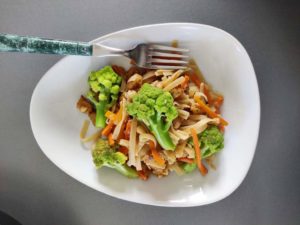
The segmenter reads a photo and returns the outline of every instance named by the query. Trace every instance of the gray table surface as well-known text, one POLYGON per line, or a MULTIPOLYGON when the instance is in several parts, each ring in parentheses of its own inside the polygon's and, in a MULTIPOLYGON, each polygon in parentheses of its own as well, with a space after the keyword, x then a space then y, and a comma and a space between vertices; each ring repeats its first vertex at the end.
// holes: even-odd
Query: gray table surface
POLYGON ((0 54, 0 210, 9 214, 24 224, 61 224, 142 225, 163 224, 170 225, 183 224, 228 225, 253 224, 288 225, 300 223, 300 150, 299 146, 300 134, 299 114, 300 110, 300 9, 299 1, 241 1, 229 0, 189 1, 177 0, 169 1, 147 0, 140 1, 128 0, 119 1, 89 0, 82 1, 0 0, 0 32, 85 41, 90 40, 107 33, 132 26, 165 22, 191 22, 208 24, 224 29, 238 38, 250 54, 258 79, 262 107, 260 135, 254 161, 246 178, 240 187, 229 197, 217 203, 201 207, 187 208, 161 208, 130 203, 107 196, 91 189, 73 179, 60 170, 42 153, 32 135, 29 118, 29 105, 32 92, 40 77, 61 57, 45 55, 0 54))

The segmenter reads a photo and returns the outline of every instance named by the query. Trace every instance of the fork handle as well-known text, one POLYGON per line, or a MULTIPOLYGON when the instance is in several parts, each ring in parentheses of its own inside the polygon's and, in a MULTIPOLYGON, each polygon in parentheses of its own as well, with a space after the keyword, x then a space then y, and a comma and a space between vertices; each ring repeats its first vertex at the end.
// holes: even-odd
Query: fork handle
POLYGON ((78 42, 62 40, 58 40, 26 36, 21 36, 10 34, 0 34, 0 52, 13 52, 36 53, 48 54, 69 55, 74 55, 91 56, 93 52, 93 48, 91 44, 82 42, 78 42))

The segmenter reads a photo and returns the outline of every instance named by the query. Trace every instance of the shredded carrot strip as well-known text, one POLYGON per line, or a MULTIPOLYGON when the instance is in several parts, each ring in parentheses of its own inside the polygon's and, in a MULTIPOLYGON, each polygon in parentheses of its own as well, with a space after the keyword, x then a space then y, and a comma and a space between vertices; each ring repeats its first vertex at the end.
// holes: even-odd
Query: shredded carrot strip
POLYGON ((229 125, 228 124, 228 122, 222 118, 216 113, 211 110, 205 103, 203 103, 199 96, 194 96, 195 101, 197 102, 201 110, 202 109, 209 117, 214 118, 218 118, 220 119, 220 123, 225 126, 229 125))
POLYGON ((128 120, 127 125, 126 123, 126 127, 124 133, 124 138, 127 140, 129 140, 131 125, 131 120, 128 120))
POLYGON ((108 136, 109 132, 110 133, 114 126, 114 122, 111 120, 110 120, 106 127, 102 130, 102 135, 104 136, 108 136))
POLYGON ((127 147, 123 146, 120 146, 118 151, 126 155, 128 155, 128 151, 129 151, 127 147))
POLYGON ((137 171, 138 175, 140 179, 145 181, 146 180, 148 179, 148 175, 143 171, 137 171))
POLYGON ((218 95, 215 99, 213 103, 213 104, 218 110, 220 108, 223 103, 224 99, 222 96, 218 95))
POLYGON ((164 165, 165 163, 165 161, 158 152, 155 147, 155 145, 153 141, 149 141, 148 144, 149 142, 149 146, 154 160, 160 165, 164 165))
POLYGON ((195 72, 195 75, 199 78, 201 82, 203 81, 204 83, 204 77, 201 71, 196 62, 192 59, 190 60, 189 61, 189 67, 192 68, 193 72, 194 74, 195 72))
POLYGON ((112 135, 112 133, 109 133, 108 137, 108 141, 110 146, 114 145, 114 141, 112 135))
POLYGON ((224 133, 225 129, 225 128, 221 123, 218 127, 221 132, 224 133))
POLYGON ((120 106, 119 110, 116 115, 116 121, 117 123, 121 122, 123 114, 122 116, 123 107, 121 103, 120 106))
POLYGON ((115 113, 114 113, 110 111, 106 111, 105 116, 107 118, 114 121, 116 120, 116 116, 115 113))
POLYGON ((189 81, 190 79, 188 75, 185 75, 184 77, 185 79, 183 83, 181 85, 182 88, 185 89, 188 87, 189 81))
POLYGON ((222 105, 224 100, 223 96, 218 95, 217 98, 216 96, 213 102, 213 104, 216 109, 216 113, 220 113, 220 109, 222 105))
POLYGON ((201 82, 199 77, 193 72, 189 74, 189 76, 190 80, 194 83, 199 87, 200 87, 201 82))
POLYGON ((196 158, 196 162, 199 170, 204 177, 207 173, 208 172, 206 168, 203 164, 202 162, 201 155, 200 147, 198 137, 195 129, 193 128, 191 128, 191 133, 194 145, 196 158))
POLYGON ((208 86, 205 84, 204 87, 204 94, 206 95, 207 99, 209 105, 212 105, 213 104, 212 97, 209 90, 208 86))
POLYGON ((189 163, 189 164, 194 163, 194 159, 192 159, 185 157, 181 157, 183 158, 177 158, 177 160, 182 162, 189 163))

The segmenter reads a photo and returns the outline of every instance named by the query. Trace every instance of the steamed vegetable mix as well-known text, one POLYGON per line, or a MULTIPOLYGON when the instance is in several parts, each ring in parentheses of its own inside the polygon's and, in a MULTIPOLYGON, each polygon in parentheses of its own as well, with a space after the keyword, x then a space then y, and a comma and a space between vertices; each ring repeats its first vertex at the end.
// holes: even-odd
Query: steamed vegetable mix
POLYGON ((81 131, 80 138, 83 143, 92 142, 92 155, 94 164, 97 168, 106 167, 110 168, 129 178, 139 178, 146 181, 151 174, 161 177, 166 176, 173 171, 180 175, 187 174, 197 169, 204 177, 211 168, 215 170, 214 157, 224 146, 224 137, 225 127, 229 123, 221 116, 221 108, 225 98, 212 90, 211 86, 206 83, 194 61, 188 69, 170 70, 150 70, 138 68, 133 66, 126 71, 124 68, 114 65, 105 67, 97 71, 91 72, 88 77, 89 91, 79 99, 77 106, 81 112, 88 114, 96 129, 95 134, 89 134, 88 129, 89 123, 85 122, 81 131))
POLYGON ((117 151, 116 147, 113 147, 109 145, 108 141, 103 139, 99 139, 96 143, 93 149, 92 153, 94 164, 95 164, 97 168, 106 167, 108 167, 114 169, 123 175, 128 177, 131 178, 135 178, 138 176, 137 171, 133 169, 126 165, 127 156, 126 156, 122 153, 117 151))
POLYGON ((138 93, 134 96, 132 102, 127 107, 127 111, 131 116, 135 117, 139 120, 146 124, 150 130, 152 132, 163 149, 168 150, 174 150, 175 146, 170 137, 169 132, 168 132, 173 120, 178 116, 178 113, 176 107, 174 107, 173 97, 170 93, 159 88, 154 87, 149 84, 145 83, 141 88, 138 93))
POLYGON ((88 83, 90 87, 90 89, 86 96, 93 104, 96 110, 95 125, 96 127, 101 128, 105 127, 106 121, 105 112, 117 102, 118 96, 122 79, 122 78, 115 73, 110 66, 105 66, 102 70, 96 71, 91 72, 88 79, 88 83))

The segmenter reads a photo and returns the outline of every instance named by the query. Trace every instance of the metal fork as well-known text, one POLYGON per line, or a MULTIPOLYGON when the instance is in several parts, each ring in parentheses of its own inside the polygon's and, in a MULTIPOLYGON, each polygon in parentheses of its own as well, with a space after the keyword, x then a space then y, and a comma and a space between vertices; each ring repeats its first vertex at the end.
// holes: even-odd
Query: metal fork
POLYGON ((100 56, 123 55, 133 60, 139 67, 151 69, 185 69, 188 63, 188 49, 177 48, 149 43, 138 44, 133 48, 125 50, 108 46, 98 43, 93 44, 89 43, 70 41, 49 39, 36 37, 12 35, 13 34, 0 34, 0 52, 15 52, 38 53, 47 54, 70 55, 95 56, 100 56))

